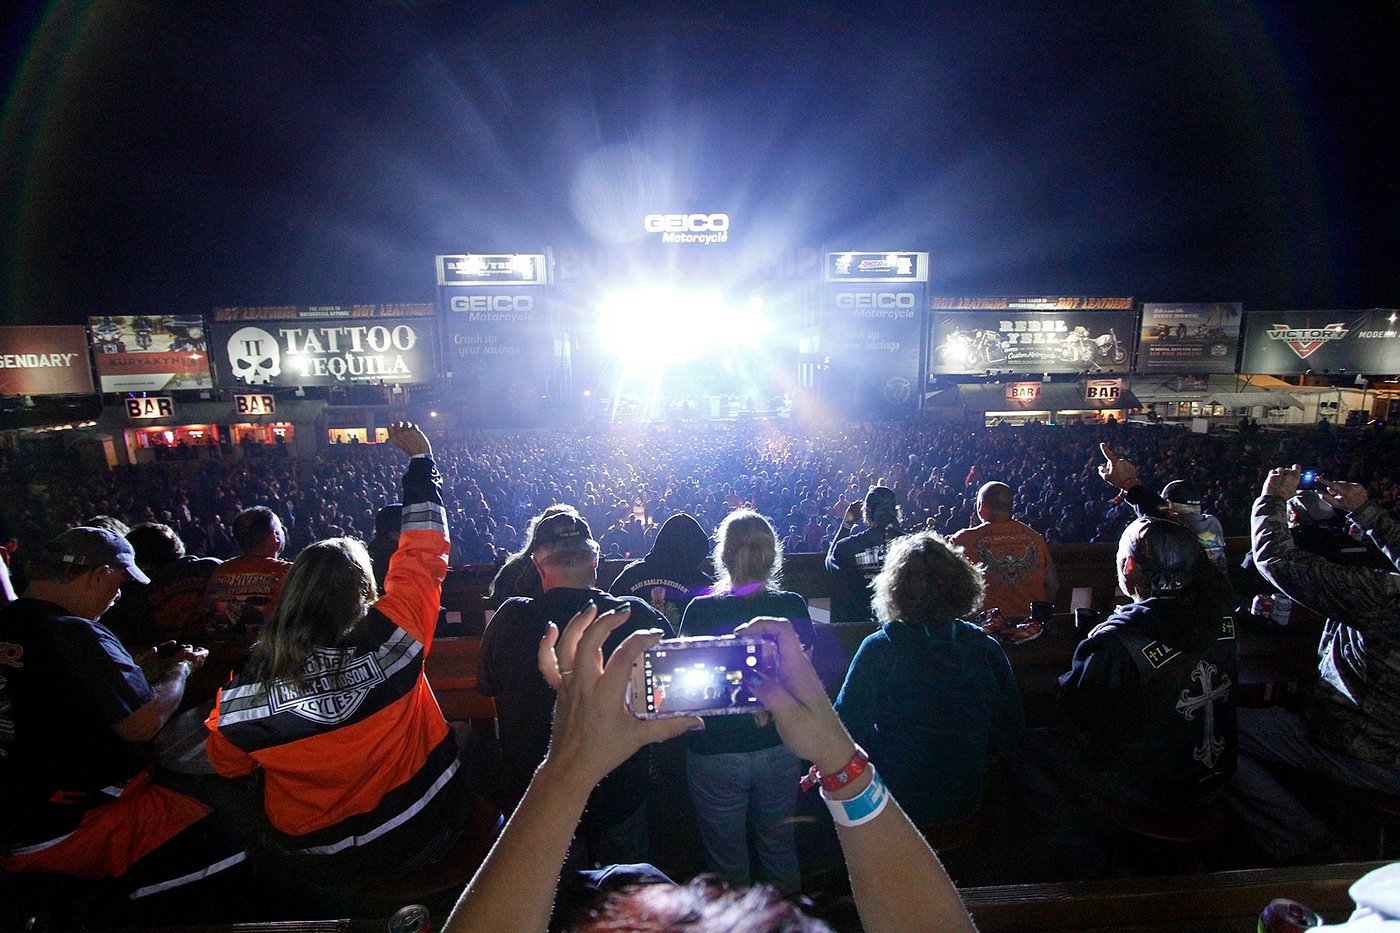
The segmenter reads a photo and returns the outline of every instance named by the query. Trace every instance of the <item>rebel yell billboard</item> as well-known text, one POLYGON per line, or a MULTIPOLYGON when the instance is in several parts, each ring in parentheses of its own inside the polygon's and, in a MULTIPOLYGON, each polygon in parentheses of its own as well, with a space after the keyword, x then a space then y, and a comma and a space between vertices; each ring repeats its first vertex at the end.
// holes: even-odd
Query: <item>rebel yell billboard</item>
POLYGON ((1183 373, 1202 374, 1234 372, 1242 324, 1242 305, 1234 303, 1144 303, 1135 371, 1139 373, 1183 373))
POLYGON ((992 372, 1058 373, 1077 372, 1127 373, 1136 318, 1133 310, 940 310, 935 299, 930 332, 929 371, 935 374, 978 374, 992 372))
POLYGON ((428 317, 339 317, 295 316, 279 319, 216 320, 210 323, 210 339, 214 351, 220 389, 267 389, 283 387, 364 384, 427 383, 435 380, 433 319, 428 317))
POLYGON ((1249 312, 1241 371, 1262 374, 1290 374, 1340 372, 1386 375, 1400 373, 1400 313, 1394 309, 1374 309, 1363 311, 1309 311, 1249 312))
POLYGON ((92 394, 94 386, 89 359, 87 334, 82 326, 0 326, 0 396, 15 395, 33 395, 92 394))
POLYGON ((198 315, 169 315, 152 314, 129 316, 106 315, 89 317, 89 330, 101 392, 163 391, 179 389, 205 389, 213 387, 203 317, 198 315))

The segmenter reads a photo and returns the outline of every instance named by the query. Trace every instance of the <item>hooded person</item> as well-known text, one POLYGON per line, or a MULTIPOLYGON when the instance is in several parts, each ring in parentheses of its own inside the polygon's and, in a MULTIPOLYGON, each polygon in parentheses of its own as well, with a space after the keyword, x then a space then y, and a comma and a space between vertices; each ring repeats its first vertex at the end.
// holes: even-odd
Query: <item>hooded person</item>
POLYGON ((1186 480, 1175 480, 1167 484, 1162 490, 1161 497, 1167 504, 1167 516, 1194 533, 1211 562, 1216 568, 1224 570, 1226 565, 1225 537, 1222 525, 1216 517, 1203 511, 1201 493, 1196 485, 1186 480))
POLYGON ((614 580, 608 591, 616 596, 632 596, 644 600, 664 615, 677 628, 686 607, 694 597, 707 592, 714 582, 708 562, 709 540, 696 518, 684 512, 672 515, 663 523, 649 552, 645 557, 627 565, 614 580))

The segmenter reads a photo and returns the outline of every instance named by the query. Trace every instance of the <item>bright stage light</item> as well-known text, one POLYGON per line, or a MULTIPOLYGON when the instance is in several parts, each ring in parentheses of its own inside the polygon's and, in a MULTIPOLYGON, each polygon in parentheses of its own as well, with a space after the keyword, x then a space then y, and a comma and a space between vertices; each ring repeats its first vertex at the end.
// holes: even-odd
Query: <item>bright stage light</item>
POLYGON ((758 349, 765 345, 772 333, 772 322, 762 310, 764 302, 760 296, 752 296, 739 305, 732 304, 717 290, 689 292, 663 285, 641 287, 608 295, 599 307, 598 332, 603 346, 636 368, 665 367, 736 347, 758 349))

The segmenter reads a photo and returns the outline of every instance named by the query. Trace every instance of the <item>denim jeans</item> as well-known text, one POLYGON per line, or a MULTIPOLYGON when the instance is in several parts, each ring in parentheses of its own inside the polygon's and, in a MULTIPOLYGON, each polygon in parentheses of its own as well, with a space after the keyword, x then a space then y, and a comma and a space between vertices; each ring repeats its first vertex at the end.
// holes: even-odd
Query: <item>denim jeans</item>
POLYGON ((751 883, 748 828, 752 826, 754 846, 763 878, 785 895, 800 891, 800 875, 793 824, 800 774, 800 761, 785 746, 779 745, 761 751, 705 755, 687 754, 687 772, 689 787, 707 856, 708 869, 733 884, 751 883))
POLYGON ((1247 824, 1251 838, 1275 860, 1285 860, 1302 855, 1325 835, 1328 828, 1275 779, 1268 766, 1287 766, 1305 771, 1334 783, 1391 794, 1400 794, 1400 773, 1376 764, 1337 753, 1313 742, 1302 717, 1281 708, 1238 709, 1239 763, 1228 790, 1227 801, 1247 824))

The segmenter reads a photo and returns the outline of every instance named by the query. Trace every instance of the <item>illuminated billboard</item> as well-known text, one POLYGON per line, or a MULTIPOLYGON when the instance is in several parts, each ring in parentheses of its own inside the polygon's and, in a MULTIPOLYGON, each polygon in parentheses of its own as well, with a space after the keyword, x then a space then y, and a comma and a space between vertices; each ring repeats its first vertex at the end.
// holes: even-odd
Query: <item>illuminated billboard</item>
POLYGON ((89 330, 101 392, 146 392, 213 388, 203 318, 198 315, 169 315, 151 314, 130 316, 106 315, 89 317, 89 330))
POLYGON ((68 326, 14 326, 0 327, 0 395, 25 395, 34 396, 93 393, 94 386, 89 359, 87 334, 81 325, 68 326))
POLYGON ((990 372, 1059 373, 1127 373, 1136 318, 1129 299, 1056 298, 1044 299, 934 299, 930 331, 929 371, 934 374, 981 374, 990 372), (973 305, 978 310, 944 310, 954 301, 973 305), (1101 302, 1116 310, 1100 310, 1101 302), (1119 303, 1127 304, 1127 310, 1117 310, 1119 303))
POLYGON ((1241 332, 1242 308, 1241 303, 1144 303, 1135 371, 1139 373, 1177 373, 1202 374, 1234 372, 1241 332))
POLYGON ((1400 312, 1394 309, 1375 309, 1366 311, 1294 311, 1249 313, 1241 369, 1245 372, 1277 375, 1332 372, 1342 372, 1387 375, 1400 373, 1400 312))

